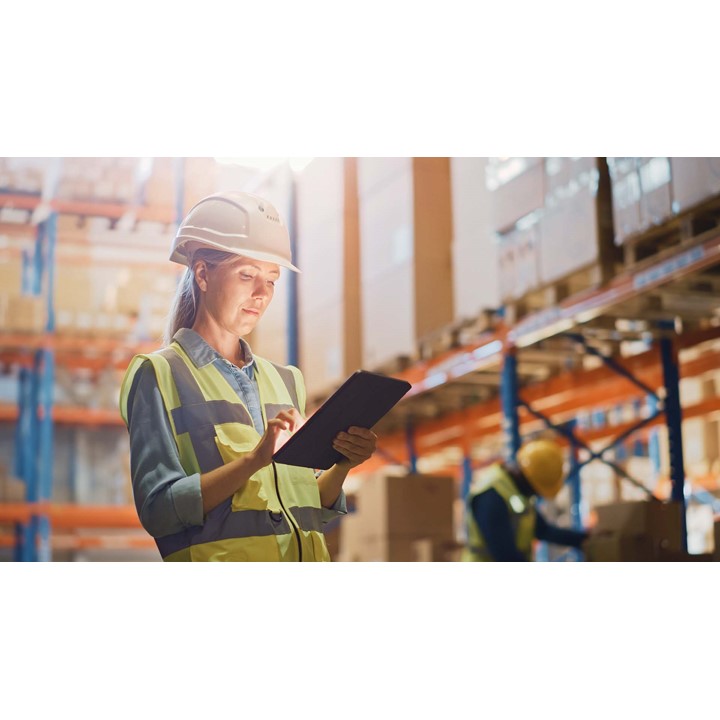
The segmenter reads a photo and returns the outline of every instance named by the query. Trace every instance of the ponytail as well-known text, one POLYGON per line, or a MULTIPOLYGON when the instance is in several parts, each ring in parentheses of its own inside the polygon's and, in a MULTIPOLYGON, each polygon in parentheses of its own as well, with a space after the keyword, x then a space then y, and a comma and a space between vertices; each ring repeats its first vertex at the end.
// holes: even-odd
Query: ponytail
POLYGON ((196 318, 200 302, 200 290, 195 279, 194 269, 196 262, 201 260, 211 267, 215 267, 235 260, 239 255, 205 248, 200 248, 192 255, 188 267, 183 274, 175 293, 164 338, 164 346, 169 346, 176 332, 182 328, 192 328, 196 318))

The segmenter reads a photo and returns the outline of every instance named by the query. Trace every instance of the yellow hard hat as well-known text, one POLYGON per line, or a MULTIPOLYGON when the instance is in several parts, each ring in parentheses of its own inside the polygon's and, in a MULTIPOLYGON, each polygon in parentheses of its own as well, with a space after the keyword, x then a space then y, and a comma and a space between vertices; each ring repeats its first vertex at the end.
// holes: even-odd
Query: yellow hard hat
POLYGON ((563 486, 563 468, 564 460, 562 450, 558 444, 551 440, 532 440, 524 444, 517 453, 517 461, 521 471, 534 490, 541 496, 550 499, 556 496, 563 486))

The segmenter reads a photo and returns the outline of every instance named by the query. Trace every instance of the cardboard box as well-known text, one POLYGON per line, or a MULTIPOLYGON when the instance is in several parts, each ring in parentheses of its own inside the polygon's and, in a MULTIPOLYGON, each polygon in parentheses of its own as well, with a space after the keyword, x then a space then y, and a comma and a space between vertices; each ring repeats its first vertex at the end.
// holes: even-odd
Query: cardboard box
POLYGON ((363 282, 361 291, 362 299, 361 322, 363 330, 362 335, 362 367, 372 371, 382 368, 402 356, 414 358, 417 351, 414 330, 415 310, 411 300, 413 293, 413 266, 411 261, 391 268, 383 275, 363 282))
POLYGON ((412 170, 412 158, 406 157, 392 158, 388 157, 378 158, 365 157, 358 159, 358 195, 363 198, 378 192, 388 183, 399 176, 406 174, 412 170))
POLYGON ((5 316, 5 325, 8 330, 23 333, 42 333, 45 329, 47 316, 46 312, 47 300, 41 296, 25 295, 7 296, 5 316))
POLYGON ((4 257, 0 263, 0 293, 9 296, 20 295, 22 287, 22 262, 20 256, 14 257, 4 257))
POLYGON ((655 545, 649 537, 611 533, 591 537, 583 545, 583 551, 588 562, 647 562, 656 560, 655 545))
POLYGON ((657 554, 657 561, 664 562, 710 562, 717 561, 713 554, 707 553, 691 554, 683 551, 679 551, 659 548, 657 554))
POLYGON ((496 242, 498 262, 498 268, 499 290, 500 298, 503 302, 521 297, 517 293, 517 272, 518 270, 516 256, 517 247, 516 246, 514 233, 496 233, 496 242))
MULTIPOLYGON (((298 180, 298 252, 297 263, 303 272, 298 276, 299 331, 300 365, 304 375, 309 396, 319 395, 341 383, 349 374, 346 370, 346 334, 356 333, 360 310, 357 285, 352 293, 346 291, 346 256, 344 202, 345 169, 343 158, 318 158, 309 164, 298 180), (352 328, 346 328, 346 312, 352 304, 357 320, 352 328)), ((358 351, 353 362, 354 370, 361 365, 358 351)))
POLYGON ((376 475, 365 478, 356 496, 356 511, 340 519, 340 547, 337 559, 344 561, 443 561, 456 547, 453 531, 452 507, 455 493, 453 479, 420 475, 401 477, 376 475))
POLYGON ((362 534, 366 537, 384 537, 391 534, 408 538, 423 539, 452 540, 454 536, 453 527, 453 504, 455 497, 455 486, 452 478, 421 475, 393 476, 374 475, 364 480, 357 494, 357 514, 362 520, 362 534))
POLYGON ((621 158, 607 157, 610 174, 612 193, 612 203, 616 245, 622 245, 627 238, 639 232, 641 225, 641 211, 640 204, 641 200, 640 177, 638 171, 637 158, 621 158))
POLYGON ((145 183, 143 194, 145 204, 152 206, 167 206, 174 207, 176 202, 177 186, 176 158, 153 158, 150 173, 145 183))
POLYGON ((338 560, 342 562, 357 562, 363 559, 364 536, 363 529, 363 520, 357 512, 352 512, 340 519, 339 535, 340 537, 339 545, 338 560))
POLYGON ((488 158, 463 157, 450 159, 451 167, 453 245, 452 249, 454 306, 455 320, 473 319, 484 310, 498 308, 501 304, 499 276, 497 271, 499 250, 492 227, 490 193, 485 182, 485 171, 488 158))
POLYGON ((539 286, 540 278, 539 270, 541 243, 540 239, 541 213, 537 212, 523 218, 509 232, 496 234, 496 244, 498 248, 499 262, 499 278, 502 300, 511 300, 520 298, 539 286))
POLYGON ((542 215, 539 219, 538 247, 540 284, 553 283, 579 270, 603 264, 612 244, 609 187, 596 158, 546 158, 546 173, 555 172, 554 180, 547 180, 548 190, 542 215))
POLYGON ((656 157, 652 158, 637 158, 641 193, 640 208, 640 229, 643 230, 663 223, 673 216, 672 201, 672 184, 670 158, 666 157, 656 157))
POLYGON ((21 503, 26 501, 27 494, 25 482, 12 476, 6 466, 0 463, 0 502, 7 503, 21 503))
POLYGON ((381 536, 364 538, 361 548, 361 560, 365 562, 431 562, 440 561, 443 556, 443 541, 428 539, 417 540, 412 536, 407 536, 392 534, 381 536))
POLYGON ((655 501, 642 501, 616 503, 595 508, 598 516, 598 522, 597 527, 600 532, 606 531, 627 536, 642 536, 650 539, 659 547, 671 550, 682 550, 682 527, 681 506, 676 503, 663 503, 655 501))
POLYGON ((493 229, 498 232, 508 231, 521 218, 543 207, 545 191, 545 177, 542 158, 489 158, 486 173, 486 185, 490 193, 492 224, 493 229))
MULTIPOLYGON (((452 244, 452 213, 449 158, 412 158, 412 165, 359 198, 362 326, 363 350, 361 363, 370 369, 380 367, 402 355, 414 356, 419 341, 450 324, 454 316, 451 248, 452 244)), ((366 159, 358 158, 359 173, 366 159)))
POLYGON ((720 158, 694 158, 672 157, 671 166, 673 189, 673 209, 676 213, 685 211, 707 199, 720 194, 720 158))
POLYGON ((300 365, 306 385, 307 396, 311 398, 328 394, 345 380, 348 374, 344 368, 343 345, 345 332, 342 300, 338 299, 322 306, 311 308, 300 313, 299 318, 300 352, 300 365))

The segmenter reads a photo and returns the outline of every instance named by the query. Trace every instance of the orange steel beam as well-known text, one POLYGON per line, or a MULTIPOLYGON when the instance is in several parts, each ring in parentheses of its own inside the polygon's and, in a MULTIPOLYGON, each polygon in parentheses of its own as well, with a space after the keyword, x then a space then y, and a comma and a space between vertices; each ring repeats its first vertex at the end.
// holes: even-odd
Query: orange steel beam
POLYGON ((135 507, 131 505, 125 506, 97 506, 69 504, 37 503, 0 503, 0 523, 27 523, 33 515, 40 515, 47 516, 54 529, 93 528, 115 528, 142 529, 135 507))
MULTIPOLYGON (((614 439, 638 424, 634 421, 600 428, 592 428, 576 432, 578 438, 588 443, 614 439)), ((720 397, 715 397, 683 408, 683 419, 692 419, 720 411, 720 397)), ((379 438, 378 447, 391 455, 398 461, 405 464, 409 463, 407 452, 403 439, 393 437, 379 438)), ((416 436, 419 451, 438 451, 448 446, 459 446, 461 441, 451 442, 447 440, 435 441, 430 437, 420 438, 416 436), (422 448, 419 446, 422 439, 422 448)), ((497 436, 503 430, 499 421, 487 427, 466 431, 472 441, 479 441, 482 437, 497 436)), ((380 454, 376 454, 357 469, 357 473, 373 472, 389 464, 380 454)), ((638 435, 643 436, 651 429, 666 422, 662 414, 638 430, 638 435)), ((542 423, 528 413, 521 410, 519 419, 521 425, 532 422, 542 423)), ((559 435, 557 440, 565 446, 568 442, 559 435)), ((415 433, 422 432, 420 426, 415 433)), ((450 471, 445 469, 442 474, 446 474, 450 471)), ((422 452, 417 453, 422 456, 422 452)))
POLYGON ((124 354, 129 358, 137 354, 151 352, 157 349, 157 344, 149 341, 136 342, 111 338, 92 338, 75 335, 44 333, 30 334, 10 333, 0 332, 0 348, 7 350, 20 350, 29 351, 41 349, 51 349, 57 352, 65 351, 74 353, 99 354, 124 354))
POLYGON ((41 202, 41 198, 38 196, 17 195, 9 193, 10 194, 0 194, 0 207, 4 207, 27 210, 34 210, 41 202))
MULTIPOLYGON (((175 209, 171 206, 137 206, 133 204, 67 200, 55 198, 46 203, 53 210, 61 214, 78 215, 118 219, 129 213, 134 213, 137 219, 164 223, 169 224, 175 222, 175 209)), ((39 205, 44 204, 41 197, 10 194, 0 194, 0 207, 5 207, 34 211, 39 205)))
POLYGON ((17 405, 13 404, 0 404, 0 421, 8 422, 9 421, 13 422, 17 420, 19 412, 17 405))
POLYGON ((91 426, 120 426, 124 427, 124 423, 121 417, 118 409, 109 410, 78 407, 70 407, 54 406, 52 412, 53 421, 59 424, 70 425, 78 425, 86 427, 91 426))
MULTIPOLYGON (((92 549, 116 550, 139 549, 156 549, 156 545, 152 537, 148 536, 126 535, 65 535, 51 534, 51 545, 54 550, 69 550, 92 549)), ((10 534, 0 534, 0 547, 15 547, 15 537, 10 534)))
MULTIPOLYGON (((98 426, 120 426, 124 427, 124 423, 117 410, 75 407, 54 406, 52 410, 53 421, 59 424, 68 425, 77 425, 85 427, 98 426)), ((17 405, 5 403, 0 405, 0 421, 11 422, 17 421, 19 411, 17 405)), ((38 412, 42 417, 42 410, 38 412)))
MULTIPOLYGON (((589 371, 575 371, 521 388, 521 397, 548 416, 575 411, 585 408, 605 407, 630 399, 643 397, 642 391, 622 376, 603 366, 589 371)), ((479 406, 469 408, 417 426, 415 432, 416 447, 419 454, 451 445, 467 444, 468 436, 474 441, 483 435, 493 435, 500 432, 502 420, 500 400, 496 398, 479 406)), ((659 354, 655 349, 621 361, 625 367, 651 387, 658 388, 662 383, 662 371, 659 365, 659 354)), ((715 351, 681 364, 681 377, 693 377, 720 368, 720 352, 715 351)), ((378 447, 402 462, 407 462, 406 438, 402 432, 380 437, 378 447)), ((363 465, 363 472, 387 464, 381 455, 377 455, 363 465)), ((520 407, 519 413, 521 424, 535 419, 520 407)), ((711 333, 706 339, 714 338, 717 334, 711 333)))

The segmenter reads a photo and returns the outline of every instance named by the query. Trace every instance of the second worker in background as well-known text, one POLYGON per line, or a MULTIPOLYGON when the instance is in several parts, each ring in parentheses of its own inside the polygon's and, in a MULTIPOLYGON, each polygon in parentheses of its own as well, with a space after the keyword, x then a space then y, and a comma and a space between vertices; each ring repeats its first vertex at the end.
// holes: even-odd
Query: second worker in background
POLYGON ((579 548, 588 536, 587 532, 561 528, 548 523, 536 509, 535 500, 538 495, 548 499, 555 498, 564 482, 562 449, 554 442, 547 440, 534 440, 523 445, 517 454, 517 462, 496 463, 483 471, 471 487, 467 500, 467 518, 468 544, 463 554, 464 561, 532 561, 532 541, 536 539, 555 544, 579 548))

